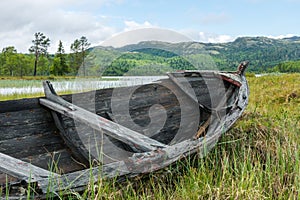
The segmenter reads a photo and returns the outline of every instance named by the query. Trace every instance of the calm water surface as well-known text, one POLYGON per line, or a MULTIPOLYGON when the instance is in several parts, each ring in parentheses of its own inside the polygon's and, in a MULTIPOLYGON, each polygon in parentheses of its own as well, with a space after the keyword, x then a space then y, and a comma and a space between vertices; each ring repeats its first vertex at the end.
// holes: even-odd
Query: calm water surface
MULTIPOLYGON (((125 86, 129 86, 145 84, 150 83, 156 81, 160 79, 167 78, 166 76, 135 76, 127 77, 102 77, 106 80, 84 79, 78 79, 69 81, 50 81, 57 92, 72 91, 77 92, 91 90, 107 88, 112 88, 125 86)), ((26 94, 43 93, 42 81, 39 87, 35 86, 37 85, 22 87, 5 87, 0 88, 0 95, 22 94, 26 94)))

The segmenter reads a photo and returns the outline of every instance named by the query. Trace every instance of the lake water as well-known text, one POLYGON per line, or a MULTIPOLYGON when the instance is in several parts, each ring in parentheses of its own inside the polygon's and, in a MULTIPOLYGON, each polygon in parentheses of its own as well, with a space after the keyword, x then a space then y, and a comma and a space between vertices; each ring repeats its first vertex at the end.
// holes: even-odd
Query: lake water
MULTIPOLYGON (((74 92, 78 92, 91 90, 107 88, 111 88, 127 86, 140 85, 150 83, 156 81, 160 79, 167 78, 166 76, 126 76, 121 77, 101 77, 106 80, 88 79, 78 79, 67 81, 51 81, 55 90, 58 92, 70 91, 74 92)), ((3 95, 22 94, 26 94, 43 93, 42 81, 39 88, 36 85, 23 87, 12 87, 0 88, 0 94, 3 95)))

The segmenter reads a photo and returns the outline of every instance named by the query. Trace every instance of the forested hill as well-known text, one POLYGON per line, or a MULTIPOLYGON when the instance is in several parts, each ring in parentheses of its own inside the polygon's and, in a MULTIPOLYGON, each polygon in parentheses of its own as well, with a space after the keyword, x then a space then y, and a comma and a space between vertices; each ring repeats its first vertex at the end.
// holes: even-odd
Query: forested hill
MULTIPOLYGON (((293 61, 300 60, 300 37, 296 37, 283 39, 272 39, 264 37, 242 37, 244 38, 239 38, 232 42, 223 45, 224 48, 220 49, 215 57, 219 63, 218 62, 219 66, 223 66, 226 67, 226 65, 233 67, 236 61, 244 60, 248 60, 252 63, 251 68, 252 71, 257 71, 259 72, 272 70, 273 67, 280 63, 288 61, 293 61)), ((212 44, 212 49, 214 49, 212 44)))
MULTIPOLYGON (((90 50, 98 57, 102 57, 102 53, 106 60, 112 52, 118 58, 108 67, 106 67, 105 75, 125 73, 129 69, 138 65, 153 64, 160 65, 161 67, 169 65, 176 69, 178 68, 185 69, 193 68, 194 62, 198 63, 201 67, 205 66, 209 69, 213 62, 219 70, 234 70, 241 61, 248 60, 251 64, 248 71, 257 72, 269 72, 278 69, 278 64, 283 62, 300 60, 300 37, 295 37, 280 39, 273 39, 265 37, 239 37, 235 41, 226 43, 204 43, 194 42, 172 43, 153 41, 141 42, 137 44, 128 45, 120 48, 106 47, 95 47, 90 50)), ((105 66, 105 63, 99 64, 104 60, 99 58, 97 65, 105 66)))
MULTIPOLYGON (((107 58, 109 52, 118 52, 118 58, 110 66, 106 66, 106 75, 123 74, 130 69, 139 65, 154 64, 162 67, 168 65, 176 69, 187 69, 191 68, 206 69, 210 69, 215 64, 214 68, 222 70, 234 70, 241 61, 248 60, 251 64, 249 68, 249 71, 260 73, 261 72, 269 72, 279 68, 273 68, 283 62, 300 60, 300 37, 295 37, 280 39, 273 39, 265 37, 239 37, 235 41, 226 43, 204 43, 194 42, 172 43, 161 42, 155 41, 141 42, 137 44, 128 45, 120 48, 106 47, 94 47, 92 49, 97 57, 101 57, 102 55, 107 58)), ((300 71, 299 67, 297 67, 292 71, 300 71)))
POLYGON ((0 76, 28 76, 32 75, 47 76, 51 75, 58 76, 63 76, 67 75, 72 76, 79 74, 90 76, 115 75, 160 75, 170 71, 191 69, 226 70, 235 70, 239 63, 246 60, 250 61, 250 65, 247 71, 256 73, 280 71, 281 72, 300 72, 300 37, 294 37, 282 39, 273 39, 265 37, 241 37, 232 42, 224 43, 208 43, 192 42, 170 43, 155 41, 150 41, 124 46, 119 48, 98 46, 90 48, 86 38, 82 37, 79 41, 77 38, 71 46, 71 53, 65 53, 61 40, 57 52, 53 55, 46 54, 36 55, 33 53, 28 54, 18 53, 14 46, 5 47, 0 54, 0 76), (82 49, 80 41, 85 41, 86 46, 82 49))

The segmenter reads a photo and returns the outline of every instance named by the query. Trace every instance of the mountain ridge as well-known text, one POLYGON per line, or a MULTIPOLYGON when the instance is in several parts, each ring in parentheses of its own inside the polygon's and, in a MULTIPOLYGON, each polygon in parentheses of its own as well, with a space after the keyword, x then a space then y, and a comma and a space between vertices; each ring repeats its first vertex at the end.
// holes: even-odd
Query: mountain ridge
POLYGON ((300 60, 300 36, 295 36, 287 38, 277 39, 266 37, 258 36, 256 37, 240 37, 231 42, 223 43, 205 43, 196 41, 173 43, 157 41, 142 41, 136 44, 132 44, 117 48, 100 46, 93 47, 90 51, 97 51, 99 56, 104 52, 111 52, 119 55, 114 58, 122 56, 122 59, 128 59, 135 65, 139 65, 142 63, 153 63, 165 65, 166 64, 174 64, 175 57, 187 57, 202 63, 201 65, 205 65, 212 62, 221 70, 234 70, 241 61, 248 60, 251 64, 248 71, 257 72, 262 72, 271 71, 278 64, 283 62, 300 60), (155 58, 156 59, 161 60, 156 63, 155 58), (200 59, 204 59, 203 63, 200 59))

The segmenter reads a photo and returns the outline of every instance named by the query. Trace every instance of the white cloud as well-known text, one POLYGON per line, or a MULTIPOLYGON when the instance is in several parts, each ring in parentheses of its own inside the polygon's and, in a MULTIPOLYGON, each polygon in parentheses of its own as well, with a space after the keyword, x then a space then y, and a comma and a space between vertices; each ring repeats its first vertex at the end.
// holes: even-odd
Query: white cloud
MULTIPOLYGON (((0 52, 3 47, 14 45, 19 52, 28 52, 28 48, 32 45, 31 41, 35 32, 42 32, 52 41, 49 50, 52 54, 57 50, 58 41, 62 40, 65 50, 68 51, 72 42, 76 39, 82 36, 86 36, 91 44, 96 45, 116 32, 115 28, 107 25, 103 16, 96 16, 89 12, 83 11, 69 11, 72 10, 76 10, 76 7, 82 6, 83 2, 79 0, 53 0, 49 1, 31 0, 2 0, 0 3, 0 22, 1 26, 0 33, 0 52)), ((103 4, 120 3, 122 0, 93 0, 88 3, 91 8, 94 5, 100 6, 103 4)))
POLYGON ((191 41, 190 38, 187 37, 181 33, 172 30, 159 28, 139 28, 135 27, 135 29, 128 31, 124 31, 115 35, 107 40, 106 40, 100 45, 107 46, 120 47, 131 44, 136 44, 143 41, 160 41, 172 43, 184 42, 191 41))
POLYGON ((211 33, 199 32, 199 39, 197 39, 201 42, 210 43, 224 43, 233 41, 236 38, 229 35, 223 35, 215 34, 211 33))
POLYGON ((163 29, 147 21, 142 22, 144 23, 139 23, 135 21, 131 20, 125 20, 124 22, 125 28, 120 32, 115 34, 111 37, 101 43, 100 45, 105 46, 121 47, 127 45, 132 44, 136 44, 143 41, 153 41, 176 42, 180 42, 189 40, 189 38, 187 38, 183 35, 182 34, 172 30, 167 29, 163 29))
POLYGON ((202 31, 200 32, 194 29, 183 29, 185 30, 180 30, 180 33, 190 40, 191 41, 196 41, 206 43, 223 43, 230 42, 234 41, 237 37, 238 36, 233 36, 229 35, 212 33, 202 31))
POLYGON ((124 21, 125 27, 124 31, 128 31, 144 28, 153 28, 158 26, 156 26, 151 24, 150 22, 146 21, 142 23, 138 23, 134 21, 128 21, 126 20, 124 21))
POLYGON ((270 35, 266 37, 268 37, 274 39, 278 39, 289 38, 297 35, 293 34, 287 34, 285 35, 280 35, 276 36, 270 35))
MULTIPOLYGON (((15 46, 18 52, 28 52, 28 48, 32 45, 32 40, 35 32, 43 32, 51 41, 51 46, 48 50, 52 53, 56 52, 59 40, 62 41, 66 51, 68 52, 71 44, 74 40, 85 35, 93 46, 100 45, 101 42, 121 31, 131 31, 143 28, 149 28, 149 30, 137 31, 138 34, 143 34, 145 36, 137 35, 134 41, 140 41, 146 38, 158 39, 162 39, 167 40, 169 36, 159 31, 151 33, 150 28, 158 28, 159 26, 148 21, 139 22, 132 20, 124 20, 127 16, 104 16, 98 11, 104 6, 118 5, 124 3, 124 0, 91 0, 87 1, 77 0, 51 0, 47 1, 39 0, 0 0, 0 52, 3 47, 11 46, 15 46), (122 23, 121 27, 115 27, 112 22, 118 21, 117 24, 122 23), (159 38, 157 34, 163 34, 159 38)), ((197 41, 206 42, 226 42, 234 40, 236 38, 231 36, 222 34, 214 34, 194 30, 192 31, 182 32, 197 41)), ((195 12, 194 20, 203 24, 220 24, 225 23, 231 20, 231 16, 225 12, 200 14, 195 12)), ((284 35, 282 36, 269 36, 276 38, 293 36, 291 35, 284 35)), ((169 41, 181 41, 176 36, 169 41)), ((298 0, 284 0, 287 1, 300 1, 298 0)), ((248 0, 251 1, 261 1, 259 0, 248 0)))

